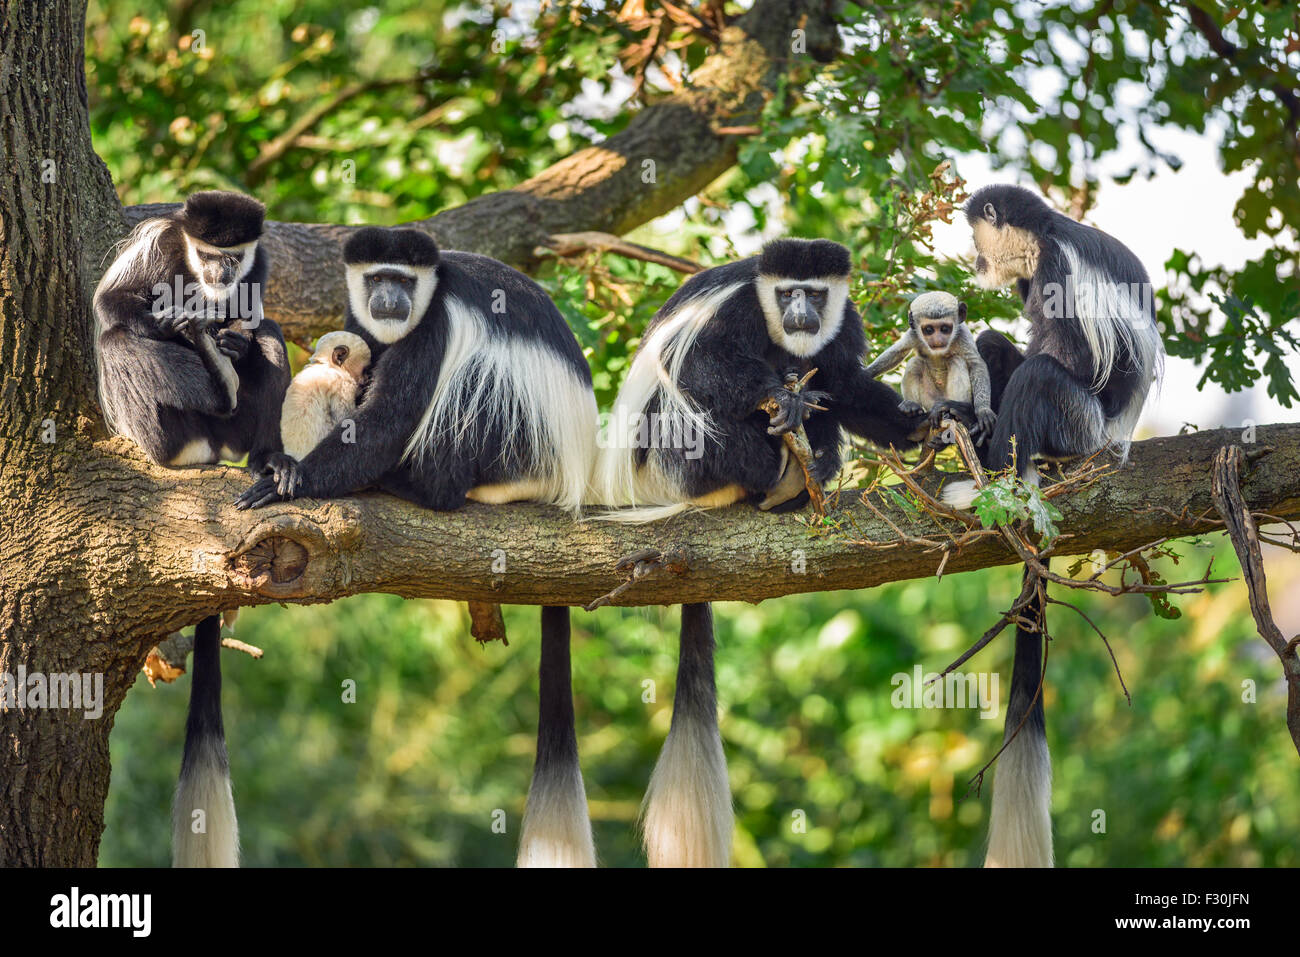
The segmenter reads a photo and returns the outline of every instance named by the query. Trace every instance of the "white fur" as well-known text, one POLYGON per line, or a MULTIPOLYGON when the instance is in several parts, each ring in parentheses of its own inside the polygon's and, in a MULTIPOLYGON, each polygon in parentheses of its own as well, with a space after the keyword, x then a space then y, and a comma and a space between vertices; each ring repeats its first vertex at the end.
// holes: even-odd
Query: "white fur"
POLYGON ((301 461, 344 419, 355 413, 358 377, 369 362, 370 350, 364 340, 351 333, 336 331, 322 336, 317 343, 311 359, 291 382, 282 405, 280 430, 284 453, 301 461), (335 365, 331 358, 332 349, 341 346, 348 347, 349 353, 345 368, 335 365))
MULTIPOLYGON (((964 510, 971 509, 978 492, 973 480, 948 481, 944 486, 941 493, 941 501, 951 507, 964 510)), ((1021 469, 1020 479, 1024 484, 1038 487, 1041 482, 1041 476, 1036 466, 1031 462, 1021 469)))
POLYGON ((533 778, 528 795, 517 859, 517 867, 595 867, 597 862, 585 791, 579 767, 575 764, 553 767, 533 778))
POLYGON ((678 386, 682 366, 694 342, 721 305, 743 288, 743 283, 731 283, 687 300, 641 342, 618 394, 610 417, 611 429, 596 457, 591 503, 612 506, 630 505, 636 507, 619 513, 602 513, 599 518, 616 521, 641 522, 661 519, 685 510, 684 493, 677 481, 661 468, 656 450, 650 449, 644 467, 637 466, 638 439, 634 417, 643 415, 656 395, 662 421, 673 422, 704 440, 715 431, 708 412, 697 407, 678 386))
MULTIPOLYGON (((170 224, 168 219, 156 218, 142 221, 112 249, 115 258, 103 275, 96 289, 95 298, 125 282, 128 278, 154 275, 161 264, 161 254, 157 243, 170 224)), ((96 364, 98 393, 106 424, 113 435, 122 432, 115 419, 115 413, 107 399, 108 392, 104 384, 105 371, 99 346, 99 339, 105 328, 98 309, 94 309, 92 344, 96 364)))
POLYGON ((118 286, 129 277, 154 273, 161 264, 161 253, 157 244, 171 223, 163 217, 142 221, 119 243, 114 247, 115 258, 103 275, 97 288, 97 293, 118 286))
POLYGON ((497 483, 477 486, 471 489, 466 495, 469 500, 486 504, 504 504, 521 501, 535 501, 547 494, 547 483, 541 480, 531 478, 516 482, 497 483))
POLYGON ((727 768, 716 722, 679 710, 674 713, 671 727, 650 781, 643 807, 643 836, 650 867, 726 867, 730 866, 734 819, 727 768))
POLYGON ((221 769, 219 742, 208 738, 202 744, 196 760, 178 783, 173 809, 173 867, 239 867, 238 828, 229 775, 221 769), (193 832, 193 810, 203 810, 205 832, 197 834, 193 832))
POLYGON ((1104 384, 1121 345, 1127 346, 1135 357, 1144 387, 1149 385, 1161 352, 1160 342, 1149 316, 1127 286, 1114 284, 1113 277, 1086 261, 1069 242, 1060 242, 1060 249, 1069 266, 1074 288, 1074 315, 1086 339, 1093 361, 1095 387, 1104 384), (1081 294, 1081 289, 1092 291, 1081 294))
POLYGON ((848 295, 848 280, 843 277, 824 277, 805 280, 793 280, 788 278, 759 275, 756 280, 756 292, 765 317, 770 340, 792 354, 801 357, 812 356, 825 347, 837 334, 842 324, 848 295), (778 286, 789 283, 823 288, 828 291, 827 302, 820 326, 816 334, 803 333, 787 334, 783 326, 782 315, 776 296, 778 286))
POLYGON ((257 240, 231 247, 217 247, 193 238, 187 233, 181 233, 184 237, 188 264, 197 280, 205 298, 211 302, 219 302, 232 292, 240 281, 249 274, 254 264, 258 242, 257 240), (203 279, 202 262, 198 254, 201 252, 211 255, 241 252, 240 265, 235 278, 229 285, 212 286, 203 279))
POLYGON ((437 285, 436 267, 419 267, 380 263, 353 263, 346 266, 346 282, 351 310, 360 325, 381 343, 392 344, 406 335, 420 322, 427 310, 437 285), (416 285, 412 298, 412 308, 406 320, 399 322, 373 319, 370 314, 369 303, 364 280, 367 275, 380 269, 403 273, 415 279, 416 285))
MULTIPOLYGON (((541 484, 534 500, 577 511, 587 495, 595 449, 597 415, 593 394, 561 358, 542 345, 515 336, 490 341, 485 314, 451 295, 444 300, 449 335, 434 394, 406 447, 404 459, 422 460, 439 439, 449 439, 458 444, 470 441, 468 433, 481 412, 487 411, 492 419, 505 423, 504 435, 527 440, 540 459, 533 475, 521 477, 541 484)), ((511 453, 509 448, 501 450, 503 458, 511 453)))
POLYGON ((1050 757, 1045 739, 1023 728, 998 759, 995 776, 986 867, 1053 867, 1053 854, 1050 812, 1051 780, 1050 757))
POLYGON ((186 443, 167 464, 171 467, 181 467, 202 464, 212 464, 218 461, 218 454, 214 451, 210 442, 206 439, 198 438, 186 443))

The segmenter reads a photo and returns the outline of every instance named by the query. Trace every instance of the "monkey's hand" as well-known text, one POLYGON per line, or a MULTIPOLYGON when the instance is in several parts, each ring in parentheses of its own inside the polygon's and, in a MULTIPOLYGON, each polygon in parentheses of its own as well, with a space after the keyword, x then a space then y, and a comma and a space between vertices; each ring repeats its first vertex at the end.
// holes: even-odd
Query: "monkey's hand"
POLYGON ((293 498, 302 482, 302 474, 298 460, 283 452, 270 453, 261 474, 272 476, 275 480, 276 491, 281 496, 287 498, 293 498))
POLYGON ((924 406, 914 401, 908 400, 904 400, 899 403, 898 410, 905 415, 912 416, 920 414, 925 412, 924 406))
POLYGON ((770 425, 767 431, 772 435, 782 435, 798 428, 811 416, 814 407, 830 396, 828 393, 811 390, 805 390, 797 393, 783 387, 772 391, 767 397, 774 405, 769 413, 770 425))
POLYGON ((232 327, 222 327, 215 332, 217 349, 234 362, 242 360, 249 350, 251 342, 250 338, 232 327))
POLYGON ((157 318, 159 327, 164 333, 172 337, 184 339, 192 343, 196 343, 198 335, 202 333, 204 325, 198 316, 186 314, 183 308, 172 306, 160 313, 157 318))
POLYGON ((997 414, 989 408, 976 409, 975 415, 977 421, 975 427, 970 430, 970 436, 974 445, 981 445, 991 437, 997 421, 997 414))
POLYGON ((235 507, 240 510, 260 508, 276 502, 289 500, 298 496, 303 486, 303 474, 300 463, 280 453, 280 458, 294 463, 291 469, 275 471, 275 455, 268 462, 267 470, 273 472, 259 479, 235 501, 235 507), (282 489, 282 481, 286 483, 282 489))

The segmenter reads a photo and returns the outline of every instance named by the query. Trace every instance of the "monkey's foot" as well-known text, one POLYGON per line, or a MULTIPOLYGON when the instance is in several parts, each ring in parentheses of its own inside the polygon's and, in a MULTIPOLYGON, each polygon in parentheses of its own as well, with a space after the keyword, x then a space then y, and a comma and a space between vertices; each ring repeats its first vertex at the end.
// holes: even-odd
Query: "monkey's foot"
POLYGON ((615 565, 615 571, 627 574, 629 579, 611 591, 585 606, 585 610, 591 611, 608 604, 639 582, 651 577, 667 573, 672 574, 680 574, 686 571, 688 567, 685 553, 680 551, 672 551, 666 554, 655 548, 645 548, 637 551, 621 558, 615 565))

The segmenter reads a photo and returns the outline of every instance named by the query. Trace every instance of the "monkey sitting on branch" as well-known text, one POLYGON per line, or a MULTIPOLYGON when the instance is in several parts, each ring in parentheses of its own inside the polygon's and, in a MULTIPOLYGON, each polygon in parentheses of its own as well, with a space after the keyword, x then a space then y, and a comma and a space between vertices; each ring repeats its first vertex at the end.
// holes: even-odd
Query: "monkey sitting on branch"
POLYGON ((268 467, 277 479, 277 486, 283 495, 296 485, 296 465, 303 459, 341 423, 355 414, 359 394, 371 357, 370 347, 360 336, 344 331, 333 331, 320 337, 306 365, 293 379, 287 391, 282 409, 280 428, 284 454, 271 456, 268 467))
POLYGON ((978 445, 983 443, 992 433, 997 417, 992 409, 989 372, 965 323, 967 306, 950 293, 933 291, 920 294, 909 305, 907 332, 867 367, 866 374, 874 378, 895 367, 914 351, 915 356, 905 371, 901 389, 904 400, 899 409, 905 413, 929 412, 931 428, 937 428, 945 417, 957 418, 970 428, 971 439, 978 445))

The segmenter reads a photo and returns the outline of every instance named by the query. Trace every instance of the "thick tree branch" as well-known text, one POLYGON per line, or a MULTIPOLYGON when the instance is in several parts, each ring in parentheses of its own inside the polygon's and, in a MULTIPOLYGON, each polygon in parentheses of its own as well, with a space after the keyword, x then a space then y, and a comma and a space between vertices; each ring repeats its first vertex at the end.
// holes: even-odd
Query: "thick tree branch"
MULTIPOLYGON (((82 596, 100 631, 149 640, 221 609, 272 602, 317 603, 365 592, 510 603, 583 605, 613 590, 626 578, 614 568, 623 556, 647 547, 683 554, 687 568, 679 574, 646 578, 613 599, 622 606, 725 599, 753 601, 795 593, 859 588, 935 574, 940 556, 920 543, 883 551, 861 548, 839 535, 813 531, 789 515, 769 515, 746 506, 688 515, 652 526, 635 527, 591 521, 577 525, 556 509, 539 506, 470 506, 456 513, 434 513, 377 493, 324 502, 302 501, 241 513, 230 504, 248 480, 234 468, 211 467, 169 471, 148 466, 124 439, 100 441, 78 466, 78 491, 62 490, 50 505, 58 513, 27 526, 33 536, 48 528, 58 541, 6 541, 3 563, 65 547, 68 528, 87 527, 82 582, 67 584, 57 595, 31 597, 27 613, 55 615, 82 596), (108 594, 132 594, 129 607, 118 608, 108 594)), ((1130 464, 1088 488, 1057 500, 1064 514, 1061 554, 1086 553, 1098 548, 1120 551, 1167 536, 1189 535, 1219 526, 1189 519, 1211 509, 1211 467, 1218 448, 1239 440, 1236 431, 1214 431, 1136 443, 1130 464)), ((1300 424, 1260 427, 1257 452, 1240 485, 1247 507, 1288 519, 1300 517, 1300 424)), ((945 575, 1019 560, 997 537, 985 537, 948 556, 945 575)), ((883 521, 855 503, 830 512, 876 539, 894 535, 883 521)), ((916 537, 940 535, 932 520, 894 514, 889 519, 916 537)))
MULTIPOLYGON (((425 230, 447 248, 479 252, 526 270, 536 262, 536 249, 554 235, 594 230, 620 235, 667 212, 700 191, 735 163, 739 139, 720 130, 755 124, 781 73, 796 59, 827 60, 840 48, 831 0, 756 0, 752 8, 722 32, 718 48, 691 76, 689 88, 656 102, 633 117, 624 129, 601 144, 580 150, 515 188, 494 193, 409 225, 425 230), (792 53, 794 31, 804 29, 807 53, 792 53)), ((344 299, 340 246, 354 227, 270 222, 265 239, 274 265, 265 303, 267 315, 282 324, 288 337, 301 342, 340 324, 344 299)), ((149 204, 124 210, 129 225, 173 209, 175 204, 149 204)))

